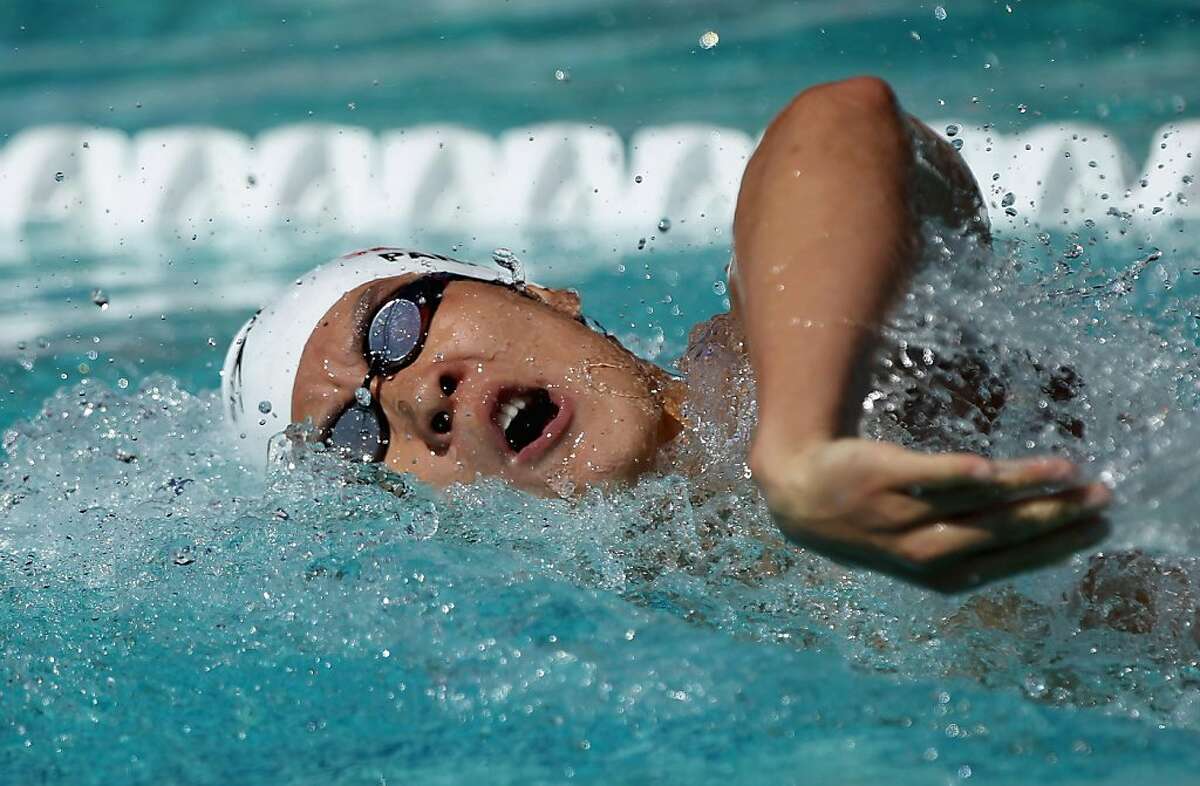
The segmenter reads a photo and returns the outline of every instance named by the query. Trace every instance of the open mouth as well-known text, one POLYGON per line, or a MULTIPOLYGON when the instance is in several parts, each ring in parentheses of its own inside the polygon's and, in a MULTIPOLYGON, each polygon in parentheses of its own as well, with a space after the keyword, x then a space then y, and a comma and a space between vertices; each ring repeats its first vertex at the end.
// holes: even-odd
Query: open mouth
POLYGON ((520 453, 546 433, 548 426, 555 421, 560 412, 560 408, 552 399, 546 388, 534 388, 530 389, 514 389, 502 391, 498 398, 492 419, 500 429, 509 448, 516 453, 520 453))

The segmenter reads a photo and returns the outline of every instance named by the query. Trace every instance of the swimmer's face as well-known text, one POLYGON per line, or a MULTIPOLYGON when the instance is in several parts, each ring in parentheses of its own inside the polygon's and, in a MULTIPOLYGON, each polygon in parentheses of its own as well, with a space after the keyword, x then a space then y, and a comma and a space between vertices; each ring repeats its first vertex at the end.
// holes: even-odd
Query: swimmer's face
MULTIPOLYGON (((391 376, 372 378, 371 392, 386 418, 390 439, 383 462, 395 471, 411 473, 436 487, 471 481, 480 475, 499 477, 537 494, 571 494, 603 481, 627 481, 649 468, 659 446, 674 435, 678 427, 661 405, 661 392, 670 382, 662 372, 578 321, 578 299, 570 292, 531 288, 534 298, 497 285, 471 281, 451 281, 431 322, 427 339, 415 362, 391 376)), ((293 390, 293 420, 327 429, 354 400, 354 393, 368 373, 362 332, 374 313, 417 276, 407 275, 373 281, 348 292, 328 311, 305 345, 293 390)))

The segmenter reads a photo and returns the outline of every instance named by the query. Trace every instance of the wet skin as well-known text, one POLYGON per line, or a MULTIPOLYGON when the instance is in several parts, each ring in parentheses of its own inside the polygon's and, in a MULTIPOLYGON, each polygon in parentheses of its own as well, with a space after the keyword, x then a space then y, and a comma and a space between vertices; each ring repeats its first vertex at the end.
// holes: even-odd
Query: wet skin
MULTIPOLYGON (((531 287, 523 294, 505 286, 472 281, 453 281, 447 286, 417 360, 392 376, 372 378, 369 389, 385 415, 391 437, 383 463, 397 472, 408 472, 437 487, 473 481, 477 476, 500 477, 522 489, 541 495, 568 495, 599 483, 627 481, 649 468, 659 447, 678 433, 679 426, 668 405, 678 384, 660 369, 635 357, 615 341, 578 322, 578 300, 572 292, 531 287), (545 417, 535 421, 536 439, 514 446, 504 431, 504 406, 541 396, 545 417)), ((368 372, 363 337, 375 312, 418 276, 406 275, 369 282, 348 292, 333 305, 310 336, 300 360, 292 400, 293 419, 326 430, 349 405, 368 372)))
MULTIPOLYGON (((964 453, 931 454, 859 437, 856 428, 880 325, 922 257, 918 215, 932 211, 950 225, 985 235, 987 226, 976 182, 953 148, 902 112, 891 89, 880 79, 861 77, 802 90, 774 119, 745 168, 734 215, 734 260, 730 278, 732 309, 754 377, 758 421, 747 455, 754 479, 782 533, 794 542, 847 563, 869 566, 932 587, 953 590, 1024 570, 1089 546, 1111 492, 1059 456, 999 461, 964 453)), ((452 283, 421 357, 413 367, 371 384, 392 428, 386 464, 438 485, 496 475, 532 492, 567 494, 603 481, 628 480, 651 467, 656 449, 682 428, 665 403, 682 398, 682 387, 573 318, 577 302, 566 293, 541 292, 542 303, 492 284, 452 283), (515 398, 537 389, 552 401, 535 449, 523 442, 515 451, 497 417, 515 398)), ((293 418, 325 427, 343 410, 368 371, 361 336, 372 314, 406 280, 394 279, 362 286, 341 298, 311 337, 302 357, 293 393, 293 418)))

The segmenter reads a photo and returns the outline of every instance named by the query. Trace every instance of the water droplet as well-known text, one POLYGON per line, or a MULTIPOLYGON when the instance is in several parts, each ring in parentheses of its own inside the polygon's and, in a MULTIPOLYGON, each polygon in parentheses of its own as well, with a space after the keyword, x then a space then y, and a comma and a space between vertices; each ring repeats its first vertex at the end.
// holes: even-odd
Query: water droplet
POLYGON ((669 231, 671 227, 671 221, 668 217, 664 217, 658 222, 657 227, 659 231, 665 233, 669 231))
POLYGON ((512 250, 504 247, 493 249, 492 256, 493 262, 499 266, 510 272, 512 279, 514 283, 523 283, 525 279, 522 262, 512 250))
POLYGON ((699 43, 702 48, 708 50, 716 46, 719 42, 719 35, 714 31, 708 30, 699 37, 699 43))
POLYGON ((55 173, 54 178, 56 182, 63 182, 65 178, 64 172, 60 171, 55 173))
POLYGON ((110 302, 109 298, 101 289, 97 288, 92 291, 91 295, 91 299, 94 304, 102 310, 107 310, 110 302))
POLYGON ((963 139, 959 138, 954 138, 956 139, 951 140, 951 146, 956 150, 961 150, 964 143, 963 139))
POLYGON ((639 184, 643 182, 643 176, 641 175, 636 175, 634 179, 635 183, 639 184))
POLYGON ((129 386, 129 379, 122 377, 117 380, 117 384, 118 388, 123 389, 127 389, 129 386))
POLYGON ((642 237, 644 238, 640 238, 637 242, 637 250, 643 250, 646 245, 646 238, 642 237))
POLYGON ((364 387, 358 387, 354 393, 355 399, 359 406, 366 407, 371 406, 373 399, 369 390, 364 387))
POLYGON ((947 125, 945 131, 947 137, 953 137, 957 135, 961 130, 959 125, 952 123, 947 125))
POLYGON ((1007 192, 1002 199, 1001 204, 1002 207, 1007 207, 1012 206, 1015 202, 1015 196, 1013 192, 1007 192))
POLYGON ((268 400, 261 400, 258 405, 258 411, 263 414, 269 414, 272 409, 272 403, 268 400))
POLYGON ((719 280, 714 282, 712 286, 712 291, 717 295, 726 295, 727 287, 724 281, 719 280))
POLYGON ((1024 114, 1028 111, 1027 105, 1023 104, 1019 104, 1017 108, 1019 113, 1024 114))
POLYGON ((934 17, 939 21, 944 21, 948 15, 946 10, 943 6, 939 5, 934 7, 933 13, 934 17))

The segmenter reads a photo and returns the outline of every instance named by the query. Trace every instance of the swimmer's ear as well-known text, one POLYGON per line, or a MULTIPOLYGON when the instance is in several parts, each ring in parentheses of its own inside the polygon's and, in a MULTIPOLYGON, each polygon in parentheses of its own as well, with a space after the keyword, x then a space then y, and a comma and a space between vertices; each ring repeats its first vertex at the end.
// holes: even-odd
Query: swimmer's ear
POLYGON ((567 289, 553 289, 541 287, 533 284, 527 284, 524 291, 554 309, 574 319, 579 319, 581 315, 581 301, 579 295, 576 291, 567 289))

